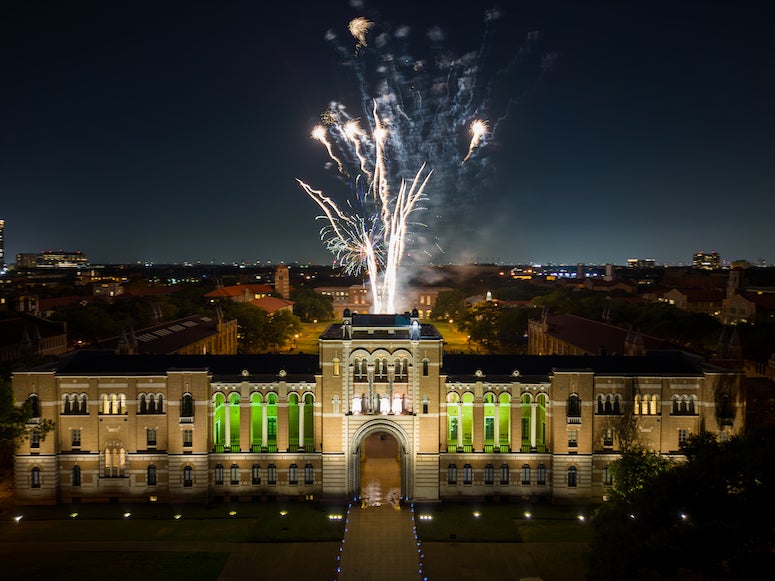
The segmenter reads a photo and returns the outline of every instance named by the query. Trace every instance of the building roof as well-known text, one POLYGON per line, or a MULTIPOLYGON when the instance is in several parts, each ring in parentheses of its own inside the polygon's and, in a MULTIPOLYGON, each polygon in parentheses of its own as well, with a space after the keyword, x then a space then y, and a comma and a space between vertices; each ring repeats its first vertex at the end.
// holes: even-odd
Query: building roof
POLYGON ((112 350, 86 349, 72 352, 55 361, 26 371, 47 372, 55 372, 60 375, 130 375, 162 375, 168 372, 191 371, 205 371, 213 376, 213 381, 235 382, 240 381, 258 381, 262 382, 283 381, 296 382, 305 381, 315 383, 315 374, 319 372, 319 360, 317 355, 294 354, 290 355, 261 354, 239 355, 118 355, 112 350))
POLYGON ((467 383, 475 381, 498 382, 514 382, 518 376, 523 381, 549 381, 549 377, 555 373, 572 371, 593 373, 597 375, 654 376, 702 376, 704 370, 721 370, 702 362, 700 358, 682 351, 652 351, 643 356, 550 355, 546 356, 534 355, 477 355, 451 354, 445 355, 441 372, 448 376, 449 381, 458 381, 467 383))
MULTIPOLYGON (((387 340, 410 339, 411 319, 409 315, 365 314, 353 314, 352 319, 352 339, 375 340, 383 339, 387 340)), ((336 323, 329 326, 320 336, 320 340, 341 340, 343 336, 343 323, 336 323)), ((443 338, 433 324, 420 323, 420 340, 439 340, 443 338)))
POLYGON ((66 324, 63 322, 53 321, 39 317, 26 313, 21 313, 12 317, 0 319, 0 346, 8 346, 17 345, 27 342, 33 342, 42 339, 66 335, 66 324))
POLYGON ((668 292, 677 292, 683 294, 689 302, 714 302, 721 303, 725 295, 721 290, 716 289, 694 288, 675 288, 668 292))
POLYGON ((100 342, 99 348, 116 350, 122 342, 132 341, 133 345, 136 339, 136 352, 142 354, 172 354, 187 346, 219 333, 216 318, 202 314, 198 314, 135 331, 126 330, 125 335, 114 337, 100 342))
POLYGON ((245 284, 243 285, 235 285, 218 288, 203 295, 208 298, 231 298, 241 296, 245 293, 254 294, 268 294, 274 292, 274 287, 264 284, 245 284))
MULTIPOLYGON (((548 335, 592 354, 599 354, 603 353, 613 355, 624 353, 626 340, 631 331, 627 329, 569 314, 560 314, 547 317, 548 335)), ((641 334, 645 350, 676 349, 680 346, 678 346, 660 338, 641 334)))
POLYGON ((262 309, 271 314, 282 309, 284 309, 294 305, 294 301, 281 298, 268 296, 258 299, 251 300, 250 304, 262 309))

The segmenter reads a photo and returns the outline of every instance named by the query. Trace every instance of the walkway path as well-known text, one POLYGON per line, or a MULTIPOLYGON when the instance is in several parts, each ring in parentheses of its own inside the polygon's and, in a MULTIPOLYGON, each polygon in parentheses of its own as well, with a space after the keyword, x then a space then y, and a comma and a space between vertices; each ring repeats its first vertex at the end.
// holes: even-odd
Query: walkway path
POLYGON ((354 504, 348 513, 349 519, 344 538, 341 566, 340 581, 420 581, 418 548, 413 529, 412 512, 407 506, 397 511, 390 503, 379 507, 373 506, 363 508, 354 504))

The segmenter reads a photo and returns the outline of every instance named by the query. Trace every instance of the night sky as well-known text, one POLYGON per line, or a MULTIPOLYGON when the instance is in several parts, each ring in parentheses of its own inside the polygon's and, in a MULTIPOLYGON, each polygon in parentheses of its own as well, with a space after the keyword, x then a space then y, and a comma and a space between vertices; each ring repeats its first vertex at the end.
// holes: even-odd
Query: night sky
MULTIPOLYGON (((7 261, 19 253, 49 249, 82 250, 94 262, 331 262, 331 256, 319 241, 320 211, 295 182, 299 177, 332 195, 347 197, 347 185, 326 169, 327 154, 308 134, 331 100, 351 100, 358 90, 325 32, 334 30, 340 43, 355 50, 346 25, 354 16, 366 16, 384 30, 409 25, 413 59, 428 58, 426 31, 437 25, 451 54, 477 51, 483 42, 487 4, 421 1, 365 1, 355 8, 346 0, 289 2, 189 1, 9 1, 0 8, 0 219, 4 219, 7 261)), ((427 225, 417 238, 438 243, 432 256, 413 249, 418 260, 495 262, 624 263, 627 258, 652 258, 663 264, 688 263, 696 250, 718 251, 724 259, 775 262, 775 111, 775 24, 766 2, 612 2, 507 2, 493 28, 493 48, 477 92, 491 94, 490 121, 505 117, 472 161, 481 171, 455 194, 429 186, 429 210, 415 219, 427 225), (530 51, 522 53, 527 38, 534 39, 530 51)), ((460 159, 427 160, 441 174, 460 159)), ((460 135, 462 159, 468 137, 460 135)))

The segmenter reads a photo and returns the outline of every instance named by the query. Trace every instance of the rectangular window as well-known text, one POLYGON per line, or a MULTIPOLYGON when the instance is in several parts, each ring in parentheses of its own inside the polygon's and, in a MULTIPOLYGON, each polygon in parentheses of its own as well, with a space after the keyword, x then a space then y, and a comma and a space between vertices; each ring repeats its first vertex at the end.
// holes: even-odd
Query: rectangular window
POLYGON ((298 468, 296 464, 291 464, 289 470, 289 485, 298 485, 298 468))
POLYGON ((183 430, 183 447, 188 448, 192 447, 193 443, 193 430, 183 430))
POLYGON ((531 479, 531 469, 529 465, 525 463, 521 470, 521 481, 522 485, 530 485, 531 479))
POLYGON ((610 472, 609 465, 604 466, 604 472, 603 481, 604 485, 612 485, 613 483, 613 478, 610 472))
POLYGON ((276 468, 274 464, 270 464, 268 467, 267 472, 268 483, 271 485, 275 485, 277 481, 277 475, 276 468))
POLYGON ((472 484, 472 467, 470 464, 466 464, 465 466, 464 464, 464 484, 472 484))
POLYGON ((485 417, 485 440, 490 441, 494 440, 494 417, 485 417))
POLYGON ((81 444, 81 429, 71 429, 71 448, 80 448, 81 444))
POLYGON ((251 480, 253 485, 261 485, 260 471, 260 467, 257 463, 252 466, 251 476, 251 480))
POLYGON ((40 446, 40 432, 36 429, 35 429, 30 432, 30 447, 33 448, 39 448, 40 446))
POLYGON ((494 481, 494 467, 490 464, 485 465, 484 477, 484 481, 485 485, 492 485, 494 481))
POLYGON ((508 485, 509 483, 510 472, 509 467, 506 463, 501 466, 500 485, 508 485))
POLYGON ((149 448, 156 447, 157 441, 157 430, 153 428, 147 428, 147 447, 149 448))
POLYGON ((448 467, 448 485, 455 485, 457 482, 457 468, 455 464, 450 464, 448 467))
POLYGON ((546 485, 546 468, 544 464, 539 464, 537 468, 537 477, 536 481, 538 485, 546 485))
POLYGON ((578 430, 568 430, 568 448, 577 448, 578 444, 578 430))
POLYGON ((687 440, 688 436, 688 430, 684 429, 679 429, 678 432, 678 439, 679 447, 685 444, 687 440))
POLYGON ((603 434, 603 447, 613 447, 613 428, 605 428, 603 434))
POLYGON ((304 482, 307 486, 313 484, 314 480, 314 472, 312 464, 306 464, 304 471, 304 482))

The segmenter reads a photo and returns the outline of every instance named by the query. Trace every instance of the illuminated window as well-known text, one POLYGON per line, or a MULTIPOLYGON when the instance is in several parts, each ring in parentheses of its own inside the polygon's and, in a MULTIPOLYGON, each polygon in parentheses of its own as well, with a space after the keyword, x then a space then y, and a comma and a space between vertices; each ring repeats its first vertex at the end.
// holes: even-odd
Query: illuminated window
POLYGON ((183 447, 188 448, 192 447, 193 443, 193 430, 182 430, 183 442, 183 447))
POLYGON ((613 483, 613 477, 610 471, 610 465, 605 465, 604 470, 603 481, 604 485, 612 485, 613 483))
POLYGON ((531 469, 529 464, 523 464, 521 471, 521 481, 522 485, 530 485, 531 481, 531 469))
POLYGON ((216 485, 223 485, 224 481, 224 469, 222 464, 217 464, 215 468, 214 480, 216 485))
POLYGON ((472 466, 469 464, 465 464, 464 467, 464 484, 472 484, 472 466))
POLYGON ((41 488, 41 476, 39 467, 34 467, 31 471, 31 488, 41 488))
POLYGON ((494 466, 491 464, 486 464, 484 471, 484 485, 492 485, 494 481, 494 466))
POLYGON ((275 485, 277 482, 277 472, 275 464, 269 464, 267 471, 268 485, 275 485))
POLYGON ((500 468, 500 485, 508 485, 510 478, 510 472, 508 464, 503 463, 500 468))
POLYGON ((81 444, 81 429, 71 429, 71 448, 80 448, 81 444))
POLYGON ((536 483, 539 485, 546 485, 546 468, 544 464, 539 464, 537 468, 537 474, 536 483))
POLYGON ((289 466, 289 485, 298 485, 298 466, 294 463, 289 466))
POLYGON ((40 433, 37 429, 33 429, 30 433, 30 448, 39 448, 41 439, 40 437, 40 433))
POLYGON ((239 485, 240 481, 239 467, 236 463, 231 465, 230 470, 230 485, 239 485))
POLYGON ((678 432, 678 439, 679 447, 685 445, 687 441, 688 437, 688 430, 686 429, 679 429, 678 432))
POLYGON ((153 428, 147 428, 147 447, 151 448, 152 447, 156 447, 157 441, 157 430, 153 428))
POLYGON ((454 464, 448 464, 448 484, 452 485, 457 484, 457 466, 454 464))
POLYGON ((184 487, 193 487, 193 469, 189 466, 185 466, 183 472, 183 483, 184 487))
POLYGON ((304 484, 309 485, 313 484, 314 480, 314 472, 312 464, 306 463, 304 470, 304 484))
POLYGON ((578 445, 578 430, 568 430, 568 448, 576 449, 578 445))

